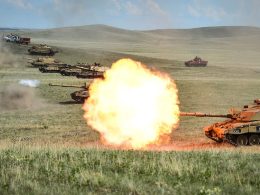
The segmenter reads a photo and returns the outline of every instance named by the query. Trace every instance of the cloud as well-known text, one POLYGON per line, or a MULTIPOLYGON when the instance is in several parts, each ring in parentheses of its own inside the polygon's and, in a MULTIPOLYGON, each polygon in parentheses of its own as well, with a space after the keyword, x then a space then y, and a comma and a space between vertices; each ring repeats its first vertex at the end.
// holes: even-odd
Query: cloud
POLYGON ((136 25, 147 26, 158 26, 159 28, 171 26, 172 20, 169 13, 160 6, 164 3, 158 3, 158 1, 154 0, 110 0, 116 10, 116 12, 112 11, 109 13, 111 13, 118 16, 119 15, 123 16, 126 12, 129 16, 134 16, 130 19, 132 22, 136 22, 136 25))
POLYGON ((247 25, 260 26, 260 11, 259 13, 260 1, 258 0, 250 0, 252 1, 246 0, 237 0, 236 3, 238 7, 237 7, 236 11, 233 16, 234 23, 239 23, 245 25, 247 25))
POLYGON ((122 11, 123 12, 125 11, 130 14, 135 15, 144 15, 147 10, 150 14, 160 16, 166 16, 169 14, 164 10, 162 9, 158 3, 154 0, 127 0, 129 1, 121 0, 111 0, 111 1, 118 11, 122 11))
POLYGON ((122 8, 120 0, 111 0, 114 5, 115 6, 117 10, 121 10, 122 8))
POLYGON ((197 9, 190 5, 188 5, 187 8, 190 15, 196 17, 200 17, 201 15, 198 9, 197 9))
POLYGON ((129 1, 127 1, 125 5, 125 8, 128 13, 134 15, 142 15, 142 10, 137 6, 131 2, 129 1))
POLYGON ((157 3, 153 0, 146 0, 146 4, 148 8, 152 13, 163 16, 167 16, 169 14, 161 8, 158 3, 157 3))
POLYGON ((207 1, 203 0, 193 0, 192 3, 187 5, 187 9, 189 14, 194 17, 201 18, 199 17, 204 17, 215 20, 215 21, 219 21, 220 20, 228 15, 223 8, 215 6, 212 4, 208 4, 207 1))
POLYGON ((31 3, 27 0, 7 0, 8 3, 12 4, 17 7, 19 8, 26 9, 32 9, 33 7, 31 3))
POLYGON ((85 21, 90 12, 89 9, 91 1, 90 0, 84 1, 86 0, 79 0, 75 1, 67 0, 52 0, 48 3, 45 3, 43 7, 39 8, 41 14, 43 15, 49 20, 57 26, 72 25, 79 25, 83 22, 85 21))

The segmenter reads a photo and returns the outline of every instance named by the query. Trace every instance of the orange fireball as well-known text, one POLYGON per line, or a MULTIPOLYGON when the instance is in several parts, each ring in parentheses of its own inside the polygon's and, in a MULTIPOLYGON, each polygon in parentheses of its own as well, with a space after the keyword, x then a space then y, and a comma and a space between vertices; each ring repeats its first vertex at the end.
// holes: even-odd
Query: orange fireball
POLYGON ((178 126, 179 118, 179 104, 176 85, 170 77, 157 71, 151 70, 139 62, 134 61, 130 59, 121 59, 114 63, 110 69, 106 71, 103 80, 97 79, 91 84, 89 92, 90 96, 82 107, 85 111, 84 117, 87 121, 87 124, 100 133, 103 141, 109 145, 123 146, 134 149, 143 148, 150 144, 158 144, 161 138, 171 134, 172 130, 178 126))

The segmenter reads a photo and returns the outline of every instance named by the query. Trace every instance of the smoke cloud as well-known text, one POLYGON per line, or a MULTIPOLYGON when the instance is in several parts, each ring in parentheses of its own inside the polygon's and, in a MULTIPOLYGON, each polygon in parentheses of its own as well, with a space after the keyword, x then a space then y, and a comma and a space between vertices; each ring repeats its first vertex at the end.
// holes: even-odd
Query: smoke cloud
POLYGON ((8 110, 27 109, 36 109, 44 106, 43 100, 42 100, 36 96, 34 88, 27 87, 18 85, 19 84, 11 84, 1 89, 0 90, 0 109, 3 110, 8 110))
POLYGON ((27 79, 23 79, 19 81, 19 84, 24 86, 31 87, 38 87, 40 83, 40 81, 38 80, 31 80, 27 79))
POLYGON ((4 46, 4 44, 0 42, 0 69, 3 68, 14 67, 18 67, 19 57, 11 52, 8 48, 4 46))

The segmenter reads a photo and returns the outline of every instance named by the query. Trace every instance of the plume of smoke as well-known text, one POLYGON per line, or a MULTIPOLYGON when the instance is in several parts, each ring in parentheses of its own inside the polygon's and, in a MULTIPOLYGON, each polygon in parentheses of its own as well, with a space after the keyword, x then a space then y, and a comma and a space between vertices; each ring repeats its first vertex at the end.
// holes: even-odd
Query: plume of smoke
POLYGON ((44 106, 44 104, 42 100, 37 97, 35 93, 34 88, 29 87, 21 86, 17 84, 10 84, 0 90, 0 109, 3 110, 7 110, 26 109, 36 109, 44 106))
POLYGON ((5 46, 0 40, 0 69, 2 68, 13 67, 17 67, 19 63, 18 64, 19 60, 19 57, 11 52, 6 46, 5 48, 5 46))
POLYGON ((19 81, 19 84, 24 86, 33 87, 38 87, 40 83, 40 81, 38 80, 31 80, 27 79, 23 79, 19 81))

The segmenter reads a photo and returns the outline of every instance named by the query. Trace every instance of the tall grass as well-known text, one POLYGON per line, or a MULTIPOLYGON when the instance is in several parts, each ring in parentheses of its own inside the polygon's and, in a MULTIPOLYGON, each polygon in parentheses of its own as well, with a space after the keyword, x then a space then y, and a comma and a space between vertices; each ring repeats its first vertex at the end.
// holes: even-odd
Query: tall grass
POLYGON ((250 154, 235 152, 216 152, 212 151, 204 152, 159 152, 137 151, 108 151, 92 149, 41 149, 9 148, 0 151, 0 190, 1 194, 84 194, 91 193, 104 194, 108 193, 117 194, 258 194, 260 189, 260 158, 259 154, 250 153, 250 154))

